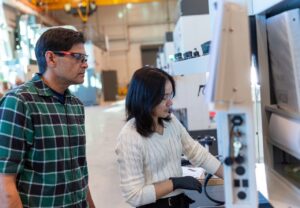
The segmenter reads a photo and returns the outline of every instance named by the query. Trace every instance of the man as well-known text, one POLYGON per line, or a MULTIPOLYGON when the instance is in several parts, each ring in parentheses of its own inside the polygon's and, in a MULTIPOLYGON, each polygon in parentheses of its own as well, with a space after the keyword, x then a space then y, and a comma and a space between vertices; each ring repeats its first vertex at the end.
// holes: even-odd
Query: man
POLYGON ((34 76, 32 80, 7 93, 0 102, 0 197, 1 207, 15 208, 20 207, 79 207, 94 207, 88 185, 88 174, 85 147, 84 108, 81 102, 69 92, 68 87, 73 84, 80 84, 84 82, 84 75, 87 68, 87 55, 85 54, 83 34, 70 29, 60 28, 52 28, 43 33, 36 44, 35 52, 40 72, 34 76))

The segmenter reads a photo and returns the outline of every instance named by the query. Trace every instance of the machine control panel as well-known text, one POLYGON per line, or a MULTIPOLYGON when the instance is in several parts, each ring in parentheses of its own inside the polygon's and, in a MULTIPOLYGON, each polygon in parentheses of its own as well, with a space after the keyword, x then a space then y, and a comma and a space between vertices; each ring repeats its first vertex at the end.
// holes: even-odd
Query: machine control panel
POLYGON ((254 149, 254 141, 253 132, 251 126, 251 115, 246 109, 235 112, 219 112, 217 115, 217 124, 222 124, 222 128, 218 128, 218 137, 222 138, 222 144, 218 145, 221 149, 224 161, 224 168, 225 184, 226 188, 225 193, 227 199, 226 204, 232 207, 252 207, 256 198, 255 194, 257 194, 255 176, 254 172, 255 168, 254 163, 255 158, 254 149))

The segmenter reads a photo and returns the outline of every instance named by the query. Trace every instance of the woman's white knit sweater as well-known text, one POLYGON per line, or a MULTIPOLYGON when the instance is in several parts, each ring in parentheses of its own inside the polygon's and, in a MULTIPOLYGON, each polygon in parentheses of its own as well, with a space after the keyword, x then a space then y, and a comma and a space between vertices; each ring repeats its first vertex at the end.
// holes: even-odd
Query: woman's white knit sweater
MULTIPOLYGON (((154 183, 166 180, 172 177, 178 177, 182 176, 181 159, 182 154, 184 154, 194 166, 200 166, 210 173, 215 173, 220 165, 220 162, 213 156, 201 145, 190 136, 182 125, 173 114, 170 122, 164 122, 165 127, 162 135, 154 133, 149 137, 146 138, 142 136, 136 131, 134 118, 128 121, 122 129, 118 137, 118 142, 116 147, 116 151, 119 167, 121 186, 121 191, 127 202, 133 206, 140 206, 146 204, 152 203, 156 201, 156 196, 153 183, 154 183)), ((176 190, 164 197, 180 194, 183 190, 176 190)))

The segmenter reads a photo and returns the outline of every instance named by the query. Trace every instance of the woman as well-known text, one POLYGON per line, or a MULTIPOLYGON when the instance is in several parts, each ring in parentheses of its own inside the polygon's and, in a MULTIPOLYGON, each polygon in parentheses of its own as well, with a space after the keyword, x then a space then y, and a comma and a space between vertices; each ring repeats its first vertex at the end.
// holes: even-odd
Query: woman
POLYGON ((175 83, 173 78, 165 72, 157 68, 143 67, 135 72, 131 81, 126 99, 126 104, 127 122, 119 134, 116 150, 119 167, 122 193, 128 203, 135 207, 144 208, 165 208, 169 207, 178 208, 188 208, 189 204, 192 200, 183 194, 183 189, 197 190, 201 193, 201 185, 199 181, 192 177, 182 177, 181 160, 182 153, 188 158, 193 165, 202 167, 211 173, 223 178, 223 170, 220 162, 196 141, 192 139, 185 129, 176 118, 170 112, 172 104, 172 99, 175 94, 175 83))

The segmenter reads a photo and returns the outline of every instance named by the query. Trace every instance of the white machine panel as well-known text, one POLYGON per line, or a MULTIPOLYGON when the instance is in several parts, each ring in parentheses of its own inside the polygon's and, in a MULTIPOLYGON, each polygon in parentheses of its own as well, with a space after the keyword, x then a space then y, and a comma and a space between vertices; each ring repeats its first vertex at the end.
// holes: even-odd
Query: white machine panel
POLYGON ((175 76, 178 75, 185 75, 201 73, 206 72, 208 71, 208 67, 209 55, 205 55, 207 56, 203 56, 189 59, 181 61, 173 62, 170 63, 171 66, 170 69, 171 74, 175 76))
POLYGON ((211 129, 215 129, 215 122, 210 118, 209 113, 208 104, 205 102, 203 93, 198 94, 200 84, 201 85, 205 85, 207 81, 207 72, 208 56, 202 56, 201 50, 202 52, 201 44, 210 40, 211 39, 210 16, 209 14, 205 14, 201 15, 197 15, 181 16, 177 22, 173 33, 173 37, 175 48, 175 53, 181 53, 183 54, 188 51, 193 52, 197 49, 201 56, 197 56, 192 58, 170 63, 170 74, 176 78, 176 94, 173 106, 174 110, 186 110, 187 129, 190 131, 194 131, 211 129))
POLYGON ((226 112, 217 112, 217 132, 219 140, 218 139, 219 154, 223 155, 225 167, 224 166, 225 202, 226 207, 243 208, 252 208, 257 206, 257 196, 255 172, 255 160, 254 139, 252 121, 252 111, 246 107, 242 107, 234 106, 236 107, 226 112))
POLYGON ((206 85, 206 77, 205 73, 199 73, 197 74, 181 76, 175 76, 176 84, 176 95, 174 98, 173 106, 174 110, 179 109, 187 108, 187 127, 189 131, 202 130, 211 129, 215 129, 215 123, 210 120, 209 115, 209 111, 207 103, 206 104, 204 96, 201 91, 198 96, 199 85, 206 85))
POLYGON ((177 22, 173 34, 175 46, 175 52, 181 52, 183 53, 187 51, 192 51, 196 47, 199 51, 200 49, 200 45, 205 42, 210 40, 211 38, 210 17, 207 13, 207 15, 199 15, 181 16, 177 22))
POLYGON ((270 119, 269 126, 269 134, 271 139, 276 143, 288 150, 289 153, 293 155, 297 158, 300 159, 300 121, 289 119, 286 118, 275 114, 272 114, 270 119))
POLYGON ((283 108, 287 110, 293 111, 300 112, 300 9, 292 9, 294 10, 287 11, 267 19, 267 26, 269 47, 271 60, 271 64, 274 83, 275 90, 275 94, 277 99, 277 104, 283 108))

